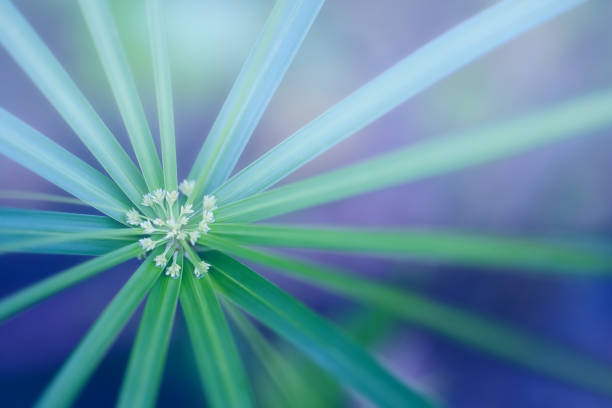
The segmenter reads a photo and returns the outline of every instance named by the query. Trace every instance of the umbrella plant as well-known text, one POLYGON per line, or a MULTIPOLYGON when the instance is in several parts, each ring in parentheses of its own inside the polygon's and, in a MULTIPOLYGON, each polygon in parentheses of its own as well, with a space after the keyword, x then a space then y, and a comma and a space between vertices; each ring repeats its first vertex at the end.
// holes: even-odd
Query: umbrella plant
POLYGON ((307 392, 321 404, 330 403, 299 378, 307 360, 284 360, 248 315, 296 347, 332 379, 380 407, 436 406, 438 398, 398 379, 352 337, 255 271, 262 266, 276 269, 306 283, 327 289, 395 319, 415 324, 481 352, 600 393, 612 394, 612 370, 608 367, 510 327, 412 292, 339 269, 261 247, 304 248, 395 257, 423 257, 461 265, 600 274, 612 270, 612 255, 592 247, 544 239, 458 233, 446 230, 340 228, 259 223, 280 215, 508 157, 569 138, 585 136, 612 124, 612 90, 603 90, 535 110, 504 121, 419 142, 361 162, 278 187, 277 183, 408 99, 492 49, 584 2, 580 0, 503 0, 468 19, 423 46, 360 87, 234 175, 234 169, 260 119, 323 4, 323 0, 277 0, 240 71, 186 179, 178 181, 172 84, 162 0, 145 0, 158 114, 160 157, 108 4, 103 0, 79 0, 79 4, 126 129, 136 160, 135 164, 34 29, 9 0, 0 0, 0 43, 99 162, 105 173, 98 171, 8 111, 0 108, 0 152, 61 188, 74 197, 21 192, 18 198, 64 202, 94 207, 101 215, 0 208, 0 252, 87 255, 91 258, 0 300, 1 321, 71 286, 133 258, 142 260, 37 400, 40 407, 71 406, 127 322, 144 300, 145 306, 117 400, 119 407, 150 406, 156 403, 175 314, 183 313, 206 400, 212 407, 254 406, 250 382, 228 322, 228 316, 252 347, 287 405, 313 406, 307 392))

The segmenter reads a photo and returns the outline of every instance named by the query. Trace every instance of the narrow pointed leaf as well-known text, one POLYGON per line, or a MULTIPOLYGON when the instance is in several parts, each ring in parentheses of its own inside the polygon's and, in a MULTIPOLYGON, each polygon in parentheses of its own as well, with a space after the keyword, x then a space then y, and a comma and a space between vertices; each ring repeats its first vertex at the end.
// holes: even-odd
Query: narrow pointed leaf
POLYGON ((16 190, 0 190, 0 199, 17 200, 33 201, 52 202, 69 204, 81 206, 90 206, 90 204, 84 202, 84 201, 71 197, 53 194, 16 190))
POLYGON ((292 226, 250 224, 213 224, 211 234, 229 238, 244 244, 298 248, 307 248, 354 252, 362 254, 407 257, 442 262, 477 266, 518 267, 545 272, 592 273, 612 274, 612 255, 607 248, 590 247, 580 242, 528 237, 507 237, 440 230, 413 229, 407 230, 383 230, 347 228, 319 228, 292 226))
POLYGON ((290 174, 297 169, 416 94, 484 54, 528 30, 583 2, 583 0, 507 0, 501 1, 460 24, 422 47, 347 97, 250 165, 215 192, 221 202, 230 202, 264 190, 290 174))
POLYGON ((20 66, 102 165, 111 177, 134 204, 139 205, 146 188, 141 174, 73 81, 48 48, 16 8, 7 0, 0 0, 0 42, 12 57, 20 66))
POLYGON ((229 94, 198 156, 190 175, 191 179, 197 180, 193 198, 199 199, 202 193, 214 189, 227 179, 233 169, 273 95, 320 9, 325 0, 292 0, 288 1, 277 1, 229 94))
POLYGON ((542 339, 522 332, 515 328, 495 321, 428 298, 417 293, 370 281, 361 277, 352 277, 346 272, 339 269, 307 262, 284 256, 254 250, 216 239, 208 243, 211 247, 254 262, 272 267, 306 282, 328 289, 332 292, 354 299, 372 307, 384 310, 408 322, 416 324, 475 350, 503 359, 554 378, 612 396, 612 367, 585 356, 580 355, 542 339))
MULTIPOLYGON (((116 229, 124 229, 123 225, 107 217, 59 212, 0 208, 0 245, 14 244, 24 240, 29 240, 37 236, 43 237, 51 234, 116 229)), ((115 239, 100 239, 80 240, 76 242, 57 243, 32 247, 25 246, 19 251, 35 253, 67 254, 80 255, 101 255, 124 246, 133 241, 133 237, 125 237, 129 242, 115 239)))
POLYGON ((119 38, 119 34, 108 4, 106 0, 80 0, 79 3, 89 29, 120 112, 146 183, 150 191, 163 186, 162 171, 156 149, 143 107, 122 46, 119 38))
POLYGON ((289 389, 292 382, 300 381, 300 376, 286 360, 282 365, 283 359, 276 351, 273 346, 241 312, 232 304, 225 302, 224 307, 233 322, 249 345, 255 356, 272 382, 274 386, 277 403, 281 406, 306 407, 303 403, 305 395, 299 393, 299 401, 292 396, 289 389))
POLYGON ((210 278, 207 273, 201 280, 196 279, 193 273, 193 267, 186 261, 183 273, 183 283, 180 293, 180 302, 186 321, 197 365, 208 402, 212 406, 217 408, 232 407, 249 407, 253 405, 251 399, 250 392, 243 366, 230 331, 211 284, 210 278))
MULTIPOLYGON (((117 406, 126 408, 139 407, 151 407, 155 406, 161 382, 164 367, 180 289, 181 281, 180 277, 176 280, 168 278, 164 276, 157 280, 148 297, 121 389, 117 406)), ((183 267, 182 259, 178 262, 183 267)))
POLYGON ((1 153, 104 213, 118 220, 123 220, 125 211, 130 208, 129 202, 122 193, 111 180, 51 140, 6 111, 0 108, 0 153, 1 153))
POLYGON ((164 12, 162 0, 147 0, 146 4, 149 38, 151 44, 154 80, 155 85, 161 144, 164 184, 167 191, 173 191, 177 189, 177 171, 174 114, 170 65, 167 46, 167 30, 164 19, 164 12))
POLYGON ((137 244, 131 244, 114 251, 72 267, 41 281, 5 298, 0 300, 0 321, 4 320, 59 292, 93 276, 137 256, 142 251, 137 244))
POLYGON ((233 302, 292 343, 341 382, 367 398, 377 406, 386 407, 426 407, 433 406, 426 399, 403 385, 372 358, 368 353, 330 324, 321 318, 298 301, 238 262, 217 252, 206 255, 212 265, 211 276, 216 288, 233 302))
POLYGON ((100 229, 120 229, 125 227, 117 222, 107 217, 91 215, 62 212, 34 210, 3 208, 0 207, 0 229, 17 229, 32 230, 50 232, 69 232, 88 231, 100 229))
MULTIPOLYGON (((0 246, 0 254, 8 252, 18 252, 39 247, 52 246, 60 244, 72 243, 84 240, 100 239, 117 240, 123 243, 132 236, 131 242, 136 240, 136 236, 142 235, 142 230, 123 228, 125 229, 118 229, 100 230, 66 233, 48 233, 42 234, 36 231, 30 238, 26 238, 15 242, 9 242, 0 246)), ((26 237, 27 233, 20 230, 0 230, 2 233, 11 234, 21 234, 26 237)))
POLYGON ((571 137, 583 136, 612 124, 612 91, 605 91, 584 96, 510 121, 423 142, 327 173, 252 196, 219 208, 215 214, 218 221, 237 222, 255 221, 400 184, 454 171, 514 155, 571 137))
POLYGON ((41 397, 36 406, 40 408, 47 408, 67 407, 72 405, 78 395, 124 326, 161 273, 160 269, 153 264, 153 257, 162 251, 156 250, 147 258, 127 282, 96 321, 85 337, 73 352, 56 375, 41 397))

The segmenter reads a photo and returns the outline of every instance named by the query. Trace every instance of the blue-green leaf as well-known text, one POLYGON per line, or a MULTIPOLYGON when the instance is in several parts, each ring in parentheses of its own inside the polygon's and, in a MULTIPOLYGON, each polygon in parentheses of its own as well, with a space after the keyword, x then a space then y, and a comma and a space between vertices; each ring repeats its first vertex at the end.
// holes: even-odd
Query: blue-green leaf
MULTIPOLYGON (((178 280, 163 277, 157 280, 148 297, 121 389, 117 406, 126 408, 139 407, 151 407, 155 406, 167 353, 167 349, 173 324, 181 283, 180 275, 178 280)), ((178 261, 179 265, 183 266, 182 256, 178 261)))
POLYGON ((295 55, 322 5, 324 0, 290 0, 277 1, 258 39, 254 45, 219 114, 198 156, 190 175, 196 182, 193 198, 199 198, 203 192, 213 190, 228 177, 236 164, 250 137, 295 55))
POLYGON ((73 81, 48 48, 12 3, 7 0, 0 0, 0 42, 88 148, 130 200, 138 206, 146 189, 141 174, 73 81))
POLYGON ((147 0, 146 5, 149 36, 152 53, 153 70, 158 112, 164 180, 165 187, 169 191, 175 191, 177 187, 177 172, 174 115, 170 64, 167 47, 167 37, 162 0, 147 0))
POLYGON ((129 202, 112 181, 84 162, 69 152, 6 111, 0 108, 0 152, 20 164, 106 214, 118 220, 124 221, 125 213, 130 207, 129 202))
POLYGON ((210 405, 217 408, 234 407, 248 407, 252 406, 250 390, 242 364, 231 333, 211 284, 210 278, 206 273, 200 281, 194 277, 192 264, 185 262, 185 267, 183 271, 183 283, 180 293, 180 302, 186 321, 196 361, 207 399, 210 405))
POLYGON ((127 282, 96 321, 85 337, 73 352, 56 375, 35 406, 42 408, 50 408, 67 407, 71 405, 106 353, 121 330, 160 275, 161 271, 153 262, 154 257, 162 251, 158 249, 147 258, 127 282))
MULTIPOLYGON (((336 294, 343 295, 371 307, 386 311, 408 322, 417 324, 452 340, 479 351, 511 362, 546 375, 612 396, 612 367, 589 357, 578 354, 504 324, 448 305, 431 299, 414 292, 371 281, 364 278, 351 276, 349 272, 292 258, 238 246, 230 242, 215 240, 208 245, 226 253, 277 269, 298 279, 327 289, 336 294)), ((233 268, 232 273, 238 273, 233 268)))
POLYGON ((219 208, 215 214, 218 221, 239 222, 259 220, 403 183, 454 171, 510 156, 571 137, 585 136, 612 123, 612 90, 588 95, 508 121, 445 137, 429 140, 346 167, 249 197, 219 208))
POLYGON ((501 1, 460 24, 427 44, 386 71, 344 99, 247 167, 219 188, 215 194, 221 202, 227 203, 264 190, 290 174, 297 169, 408 99, 487 52, 530 29, 579 4, 585 0, 507 0, 501 1))
POLYGON ((240 263, 216 251, 207 255, 207 260, 212 263, 213 267, 210 273, 216 288, 234 303, 295 345, 314 361, 333 375, 336 379, 372 401, 376 406, 387 407, 428 407, 433 405, 417 393, 402 384, 374 360, 368 353, 330 324, 321 318, 298 301, 240 263))
MULTIPOLYGON (((212 225, 211 234, 229 238, 244 244, 285 247, 322 249, 326 250, 356 252, 360 254, 422 259, 433 261, 478 266, 517 267, 546 272, 612 274, 612 256, 606 244, 601 246, 589 245, 587 241, 529 237, 507 237, 447 230, 427 229, 371 229, 320 227, 321 228, 283 225, 239 224, 216 224, 212 225)), ((212 235, 208 235, 202 240, 203 244, 212 235)))
POLYGON ((147 120, 122 46, 119 37, 110 9, 106 0, 80 0, 79 4, 88 26, 123 120, 146 183, 150 191, 162 187, 163 183, 161 165, 147 120))
POLYGON ((77 265, 41 281, 9 296, 0 301, 0 321, 12 316, 17 313, 57 293, 97 274, 137 256, 142 251, 138 244, 130 244, 119 249, 77 265))

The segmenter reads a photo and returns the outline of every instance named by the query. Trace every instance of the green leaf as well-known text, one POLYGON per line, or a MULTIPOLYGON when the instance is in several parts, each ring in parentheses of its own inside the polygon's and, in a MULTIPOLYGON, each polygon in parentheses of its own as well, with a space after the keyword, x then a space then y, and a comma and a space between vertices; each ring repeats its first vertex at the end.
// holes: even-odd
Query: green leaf
POLYGON ((7 0, 0 0, 0 42, 7 51, 55 108, 102 165, 111 177, 134 204, 139 205, 146 188, 141 175, 136 167, 61 65, 17 9, 7 0))
POLYGON ((215 213, 217 221, 238 222, 255 221, 376 190, 449 172, 507 157, 567 138, 586 135, 612 123, 612 91, 606 91, 592 94, 505 122, 441 138, 426 141, 349 166, 256 195, 219 208, 215 213))
MULTIPOLYGON (((169 342, 179 295, 181 280, 180 275, 177 280, 164 277, 158 279, 148 296, 136 339, 131 354, 128 366, 121 389, 117 405, 119 407, 151 407, 155 406, 159 390, 169 342)), ((183 266, 182 256, 178 261, 179 265, 183 266)))
POLYGON ((209 403, 213 407, 221 408, 230 407, 248 407, 252 406, 250 391, 245 372, 232 336, 211 284, 210 278, 207 273, 200 281, 194 277, 192 264, 186 263, 183 273, 183 283, 180 293, 180 303, 184 314, 201 380, 209 403))
POLYGON ((118 220, 124 220, 125 212, 130 208, 129 202, 122 193, 111 180, 63 148, 6 111, 0 108, 0 152, 25 167, 106 214, 118 220))
POLYGON ((119 34, 114 22, 110 9, 106 0, 78 0, 103 67, 123 120, 146 183, 150 191, 162 187, 163 183, 161 167, 150 129, 129 67, 128 62, 119 38, 119 34))
POLYGON ((167 29, 163 18, 164 12, 161 0, 147 0, 146 4, 149 38, 151 46, 154 78, 158 111, 164 181, 165 188, 169 191, 177 191, 177 172, 174 115, 170 64, 167 47, 167 29))
POLYGON ((89 207, 90 205, 76 198, 53 194, 16 190, 0 190, 0 199, 34 201, 53 202, 69 204, 89 207))
POLYGON ((210 191, 226 180, 235 166, 250 137, 295 55, 323 3, 323 0, 293 0, 289 1, 277 1, 230 92, 199 154, 190 174, 190 178, 197 181, 191 199, 199 199, 203 192, 210 191))
POLYGON ((41 301, 57 293, 97 274, 135 257, 142 252, 138 244, 131 244, 109 253, 77 265, 41 281, 5 298, 0 301, 0 321, 4 320, 41 301))
POLYGON ((470 313, 423 296, 417 293, 370 281, 362 277, 354 277, 342 270, 238 246, 229 242, 216 239, 209 241, 209 246, 233 255, 264 265, 272 267, 303 281, 328 289, 333 293, 345 296, 361 302, 372 307, 384 310, 408 322, 416 324, 468 347, 517 364, 543 374, 592 390, 612 396, 612 368, 589 357, 580 355, 542 339, 524 333, 508 325, 470 313))
POLYGON ((65 363, 45 391, 35 406, 42 408, 68 407, 72 404, 120 332, 149 290, 158 278, 162 271, 153 264, 153 258, 161 252, 160 248, 147 257, 147 258, 127 282, 96 321, 90 330, 65 363))
POLYGON ((267 375, 273 383, 277 402, 281 406, 302 407, 307 407, 303 403, 305 395, 299 394, 299 401, 294 399, 289 389, 291 383, 300 379, 299 373, 295 371, 287 361, 281 364, 282 359, 271 344, 237 308, 231 304, 226 302, 224 308, 248 344, 267 375))
POLYGON ((508 0, 499 2, 460 24, 422 47, 341 101, 244 169, 214 192, 220 202, 227 203, 262 191, 286 177, 294 171, 413 96, 489 51, 530 29, 583 2, 583 0, 508 0))
POLYGON ((382 367, 365 351, 335 328, 295 299, 261 277, 247 267, 220 253, 209 253, 206 258, 214 266, 210 273, 216 288, 234 303, 295 345, 314 361, 333 375, 336 379, 369 399, 379 407, 427 407, 432 405, 415 392, 407 388, 382 367))
MULTIPOLYGON (((100 238, 124 242, 127 238, 142 235, 142 230, 125 228, 119 229, 100 230, 66 233, 44 233, 42 234, 38 231, 34 231, 31 238, 22 239, 18 241, 10 242, 0 245, 0 254, 8 252, 18 252, 36 248, 76 242, 83 240, 88 240, 100 238)), ((11 234, 19 234, 21 237, 27 234, 22 230, 0 230, 2 233, 11 234)), ((131 239, 132 242, 136 239, 131 239)))
MULTIPOLYGON (((0 208, 0 245, 7 245, 17 243, 23 240, 29 240, 34 236, 48 236, 55 233, 63 232, 67 233, 100 230, 106 230, 114 228, 123 229, 124 226, 107 217, 59 212, 0 208)), ((58 243, 48 245, 22 248, 24 252, 69 254, 80 255, 101 255, 124 246, 127 242, 115 239, 110 240, 104 239, 92 239, 90 240, 80 240, 76 242, 58 243)), ((133 242, 133 238, 125 237, 129 242, 133 242)))
MULTIPOLYGON (((318 228, 281 225, 241 224, 216 224, 212 225, 211 234, 229 238, 244 244, 298 248, 307 248, 354 252, 371 255, 394 256, 423 259, 433 261, 477 266, 518 267, 545 272, 554 272, 610 274, 612 270, 612 255, 607 248, 597 248, 584 245, 578 241, 563 241, 558 239, 505 237, 439 230, 416 229, 404 230, 383 230, 347 228, 318 228)), ((206 242, 208 236, 202 241, 206 242)))

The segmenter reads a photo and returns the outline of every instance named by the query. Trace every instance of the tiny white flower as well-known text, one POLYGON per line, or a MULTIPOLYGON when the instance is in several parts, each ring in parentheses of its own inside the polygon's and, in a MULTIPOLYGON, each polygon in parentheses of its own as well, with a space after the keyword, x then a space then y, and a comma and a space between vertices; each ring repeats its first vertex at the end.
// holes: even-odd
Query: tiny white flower
POLYGON ((203 220, 199 223, 198 228, 198 230, 205 234, 210 230, 210 228, 207 223, 203 220))
POLYGON ((171 191, 166 193, 166 201, 168 202, 169 206, 172 206, 174 202, 176 202, 178 198, 178 191, 171 191))
POLYGON ((189 196, 191 195, 193 191, 195 186, 195 182, 190 180, 184 180, 179 184, 179 189, 184 195, 189 196))
POLYGON ((142 238, 144 239, 140 239, 139 242, 143 250, 148 251, 150 251, 154 249, 156 244, 157 243, 150 238, 142 238))
POLYGON ((153 220, 153 223, 158 226, 161 226, 165 224, 165 223, 162 219, 158 218, 157 218, 153 220))
POLYGON ((192 231, 190 232, 189 233, 189 237, 191 245, 195 245, 198 239, 200 238, 201 234, 199 231, 192 231))
POLYGON ((217 208, 216 203, 216 198, 212 195, 205 195, 203 198, 203 210, 209 211, 213 211, 217 208))
POLYGON ((161 206, 163 204, 166 194, 165 190, 161 189, 157 189, 152 192, 153 201, 161 206))
POLYGON ((176 279, 178 278, 180 273, 181 267, 177 263, 173 263, 170 267, 167 268, 165 274, 170 276, 171 278, 176 279))
POLYGON ((204 210, 202 216, 202 220, 208 224, 214 223, 215 219, 213 214, 212 211, 210 211, 204 210))
POLYGON ((187 225, 188 221, 188 219, 186 217, 182 216, 177 220, 177 225, 182 226, 187 225))
POLYGON ((204 275, 204 274, 208 272, 211 265, 203 261, 202 261, 198 263, 198 264, 194 269, 194 274, 196 278, 201 279, 204 275))
POLYGON ((176 232, 176 237, 178 240, 182 240, 186 239, 187 235, 186 231, 180 230, 176 232))
POLYGON ((167 259, 165 254, 160 254, 154 258, 155 262, 155 265, 160 268, 161 268, 165 267, 167 263, 167 259))
POLYGON ((143 230, 145 234, 153 234, 156 230, 155 228, 150 221, 149 222, 148 220, 141 223, 140 226, 143 230))
POLYGON ((182 206, 181 205, 180 213, 183 214, 189 214, 193 213, 193 209, 191 204, 186 204, 182 206))
POLYGON ((154 199, 152 195, 148 193, 149 194, 145 194, 143 197, 142 205, 145 206, 149 207, 153 205, 154 203, 154 199))
POLYGON ((139 225, 141 221, 141 217, 139 212, 136 209, 132 208, 132 209, 126 212, 126 215, 127 223, 131 225, 139 225))

